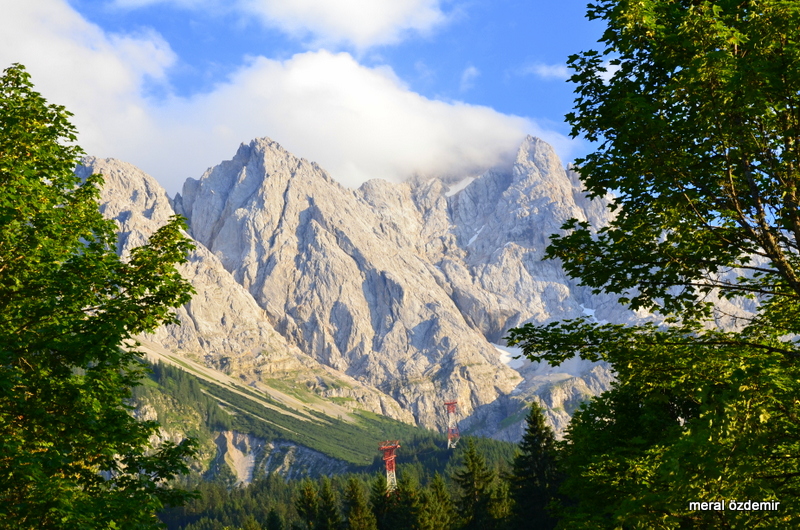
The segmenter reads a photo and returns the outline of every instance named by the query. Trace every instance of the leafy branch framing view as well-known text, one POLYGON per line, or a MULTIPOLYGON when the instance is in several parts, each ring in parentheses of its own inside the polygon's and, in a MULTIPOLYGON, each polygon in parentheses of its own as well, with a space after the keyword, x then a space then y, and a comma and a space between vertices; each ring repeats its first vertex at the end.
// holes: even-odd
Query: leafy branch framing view
POLYGON ((152 235, 148 245, 135 249, 126 263, 116 255, 116 226, 101 216, 97 200, 102 177, 95 175, 82 182, 73 173, 83 151, 75 145, 76 133, 65 108, 48 104, 33 88, 28 74, 21 65, 12 65, 0 77, 0 302, 3 308, 0 325, 0 527, 26 529, 67 528, 152 528, 160 526, 155 513, 166 505, 181 504, 192 495, 168 482, 188 470, 186 460, 194 454, 194 440, 151 446, 150 439, 158 430, 157 423, 136 421, 126 403, 132 387, 139 384, 145 370, 132 347, 132 336, 175 320, 169 310, 187 302, 193 290, 174 267, 185 260, 192 243, 181 233, 185 223, 178 217, 152 235))
POLYGON ((596 291, 616 294, 633 309, 651 311, 664 317, 664 325, 602 325, 582 319, 513 329, 508 336, 531 359, 557 364, 574 356, 608 362, 617 374, 614 387, 575 413, 559 455, 565 479, 560 513, 563 528, 795 528, 800 522, 800 421, 800 374, 797 361, 800 211, 798 196, 800 149, 800 5, 793 1, 729 1, 647 0, 639 2, 603 0, 589 6, 588 16, 608 24, 601 41, 607 48, 570 57, 577 97, 574 112, 568 115, 573 134, 597 143, 597 150, 577 162, 583 184, 593 198, 613 193, 614 220, 604 228, 573 220, 565 225, 566 235, 554 236, 546 257, 561 260, 568 273, 596 291), (696 510, 698 501, 780 501, 780 509, 765 511, 696 510), (755 312, 725 327, 717 300, 749 301, 755 312))

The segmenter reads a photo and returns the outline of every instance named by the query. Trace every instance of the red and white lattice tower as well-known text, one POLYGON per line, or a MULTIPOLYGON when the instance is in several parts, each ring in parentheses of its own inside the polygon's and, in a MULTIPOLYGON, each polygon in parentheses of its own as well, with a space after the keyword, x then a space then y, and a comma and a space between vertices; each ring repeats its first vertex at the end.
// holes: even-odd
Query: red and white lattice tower
POLYGON ((447 409, 448 421, 448 430, 447 434, 448 440, 448 448, 455 448, 460 438, 460 434, 458 429, 456 416, 457 410, 457 401, 444 402, 447 409))
POLYGON ((379 450, 384 453, 383 460, 385 461, 387 480, 387 494, 393 492, 397 487, 397 482, 395 470, 395 459, 396 457, 395 452, 400 446, 399 441, 386 441, 379 446, 379 450))

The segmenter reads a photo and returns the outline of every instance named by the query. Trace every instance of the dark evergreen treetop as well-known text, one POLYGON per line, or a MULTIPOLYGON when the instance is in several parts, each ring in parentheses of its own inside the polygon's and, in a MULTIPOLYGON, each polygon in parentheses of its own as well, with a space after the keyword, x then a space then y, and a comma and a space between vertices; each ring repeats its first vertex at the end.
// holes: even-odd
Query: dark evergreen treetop
POLYGON ((324 475, 321 480, 321 485, 319 493, 319 501, 316 521, 313 527, 316 530, 339 530, 342 524, 341 516, 339 512, 339 503, 335 492, 332 487, 330 479, 324 475))
POLYGON ((377 530, 377 524, 376 519, 368 504, 367 498, 362 485, 355 477, 350 477, 347 483, 344 496, 344 508, 347 530, 377 530))
POLYGON ((420 526, 422 530, 435 530, 447 528, 455 528, 458 520, 458 515, 447 488, 444 478, 438 473, 435 474, 424 494, 425 499, 420 520, 420 526))
POLYGON ((514 528, 545 529, 553 529, 557 520, 548 513, 547 507, 556 497, 562 478, 557 461, 557 449, 555 436, 551 427, 547 424, 542 410, 538 403, 533 402, 526 420, 526 429, 519 447, 519 452, 514 459, 512 473, 510 479, 510 490, 513 501, 512 517, 514 528))
POLYGON ((463 453, 463 467, 453 475, 453 481, 459 486, 461 493, 458 505, 464 529, 489 530, 496 527, 500 523, 496 520, 498 499, 496 495, 496 473, 487 467, 484 456, 476 450, 473 440, 469 437, 467 447, 463 453))
POLYGON ((297 512, 300 518, 305 522, 309 529, 315 529, 319 518, 320 508, 320 502, 319 493, 314 483, 309 479, 304 479, 300 485, 294 503, 297 512))

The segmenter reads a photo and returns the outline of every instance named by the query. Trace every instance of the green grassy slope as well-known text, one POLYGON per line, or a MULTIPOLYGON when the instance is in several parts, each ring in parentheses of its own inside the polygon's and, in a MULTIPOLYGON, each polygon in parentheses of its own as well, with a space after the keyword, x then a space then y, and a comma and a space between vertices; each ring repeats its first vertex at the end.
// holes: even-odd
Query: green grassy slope
POLYGON ((169 432, 171 424, 181 426, 188 434, 198 437, 210 437, 214 431, 231 430, 254 435, 267 441, 281 440, 296 443, 348 463, 355 469, 369 467, 375 460, 380 442, 389 439, 410 440, 418 438, 430 439, 437 446, 444 447, 447 441, 443 435, 364 411, 350 412, 347 420, 329 416, 312 409, 299 411, 273 399, 268 394, 247 387, 237 388, 211 380, 177 366, 159 362, 152 366, 152 376, 133 393, 137 404, 171 403, 171 406, 155 406, 160 421, 169 432))
MULTIPOLYGON (((296 409, 264 392, 230 380, 215 378, 196 370, 190 370, 178 363, 167 363, 160 360, 151 365, 152 373, 142 386, 135 389, 134 400, 137 405, 147 404, 167 432, 178 430, 201 440, 201 457, 207 463, 196 467, 199 472, 214 456, 216 449, 212 439, 219 431, 236 431, 253 435, 268 441, 285 441, 304 446, 347 463, 350 472, 373 472, 383 467, 378 445, 385 440, 400 440, 401 448, 398 452, 398 463, 411 465, 426 475, 435 471, 444 472, 452 456, 446 448, 446 437, 439 433, 413 426, 365 411, 349 411, 347 416, 332 417, 312 408, 296 409)), ((514 445, 492 440, 480 440, 492 462, 507 462, 513 454, 514 445)))

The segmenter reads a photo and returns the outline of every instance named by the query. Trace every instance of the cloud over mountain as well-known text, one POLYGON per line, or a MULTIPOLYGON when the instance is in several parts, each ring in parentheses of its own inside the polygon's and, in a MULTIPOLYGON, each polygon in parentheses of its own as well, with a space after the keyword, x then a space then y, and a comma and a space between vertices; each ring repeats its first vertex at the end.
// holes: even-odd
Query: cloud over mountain
MULTIPOLYGON (((0 32, 13 46, 0 47, 0 68, 19 61, 28 67, 36 87, 48 100, 67 106, 80 133, 79 142, 90 155, 128 159, 153 175, 173 194, 187 177, 195 177, 234 150, 243 137, 276 136, 293 152, 324 165, 339 182, 352 187, 374 177, 397 181, 413 175, 477 174, 493 166, 511 161, 516 148, 526 133, 536 134, 553 143, 564 157, 567 139, 545 130, 528 118, 504 114, 484 106, 427 98, 411 90, 388 66, 365 66, 347 52, 309 51, 278 60, 259 56, 246 57, 228 76, 205 92, 178 96, 171 86, 171 74, 182 66, 181 60, 160 34, 146 28, 129 33, 111 33, 86 20, 64 0, 11 3, 0 20, 0 32)), ((404 4, 409 13, 395 13, 393 20, 433 20, 439 4, 422 1, 404 4)), ((280 7, 286 14, 317 5, 309 1, 280 7)), ((249 7, 267 9, 271 2, 250 2, 249 7)), ((344 3, 343 11, 355 9, 358 2, 344 3)), ((376 8, 392 12, 383 2, 376 2, 376 8)))

